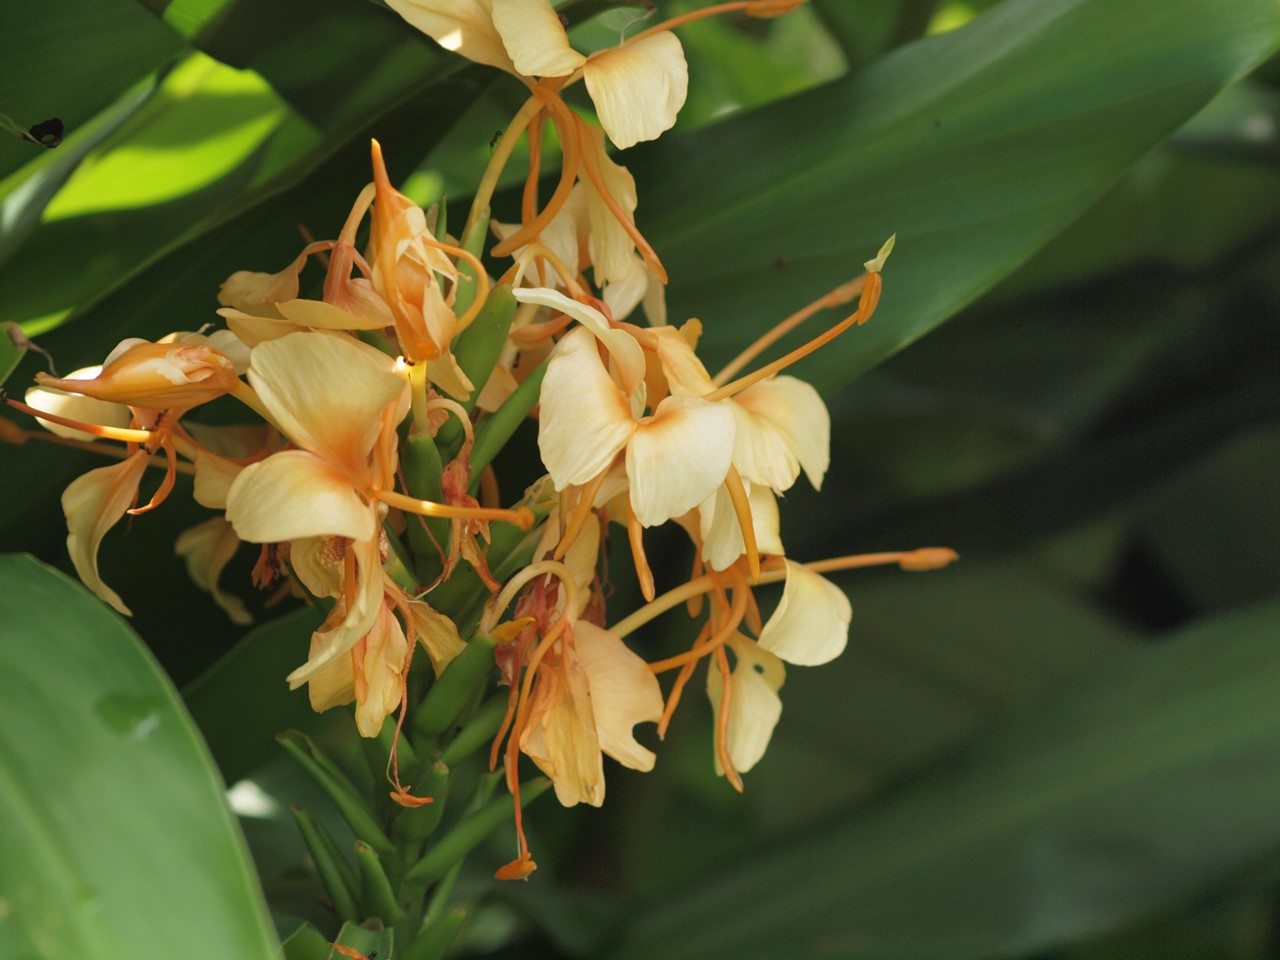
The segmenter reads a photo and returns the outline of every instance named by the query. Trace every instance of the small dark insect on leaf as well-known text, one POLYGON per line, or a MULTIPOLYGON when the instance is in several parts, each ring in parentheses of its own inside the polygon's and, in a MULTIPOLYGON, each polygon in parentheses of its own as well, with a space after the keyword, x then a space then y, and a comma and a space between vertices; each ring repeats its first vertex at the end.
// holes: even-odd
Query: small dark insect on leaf
POLYGON ((495 149, 504 132, 501 130, 496 130, 489 142, 489 149, 491 150, 495 149))
POLYGON ((570 22, 567 16, 562 13, 558 13, 557 15, 563 27, 567 31, 570 26, 570 22))
POLYGON ((64 133, 64 124, 59 118, 55 117, 37 123, 28 129, 28 136, 33 142, 50 149, 57 147, 62 141, 64 133))

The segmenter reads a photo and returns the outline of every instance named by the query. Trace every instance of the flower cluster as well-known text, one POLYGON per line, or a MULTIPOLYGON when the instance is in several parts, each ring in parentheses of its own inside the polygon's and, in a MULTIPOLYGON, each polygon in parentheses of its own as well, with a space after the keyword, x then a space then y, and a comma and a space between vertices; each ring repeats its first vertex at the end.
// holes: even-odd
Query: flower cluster
MULTIPOLYGON (((394 11, 452 51, 513 74, 530 94, 496 146, 465 226, 452 238, 438 209, 425 210, 394 187, 374 142, 371 181, 358 194, 338 238, 310 243, 277 273, 238 271, 218 291, 223 329, 122 343, 100 366, 62 379, 41 375, 20 406, 64 439, 120 460, 75 479, 63 496, 70 556, 85 585, 123 614, 129 609, 98 572, 98 544, 123 517, 160 507, 180 472, 194 475, 194 499, 215 513, 176 541, 193 577, 238 624, 250 620, 245 601, 220 578, 242 542, 259 546, 254 582, 307 598, 327 611, 303 662, 286 678, 320 710, 354 702, 357 730, 372 738, 409 698, 408 678, 418 650, 437 676, 482 639, 507 700, 490 755, 519 801, 521 756, 546 773, 563 805, 603 803, 605 755, 638 771, 652 769, 656 755, 634 737, 637 724, 654 723, 663 735, 685 687, 705 661, 707 695, 716 718, 713 763, 735 787, 763 755, 780 716, 785 664, 823 665, 844 651, 851 621, 850 601, 822 573, 880 562, 931 570, 955 558, 942 547, 799 564, 783 548, 777 499, 803 475, 818 489, 829 466, 830 417, 816 390, 782 371, 875 312, 891 239, 858 277, 783 322, 780 333, 821 309, 858 301, 846 318, 780 359, 743 373, 774 335, 713 376, 698 358, 699 322, 668 326, 662 291, 667 271, 637 226, 635 181, 607 150, 655 138, 673 125, 689 78, 680 43, 669 21, 588 56, 575 50, 550 0, 389 0, 394 11), (497 449, 528 418, 535 417, 544 479, 506 507, 491 463, 497 449), (687 534, 693 559, 688 580, 658 597, 645 552, 645 531, 673 521, 687 534), (696 618, 687 652, 651 662, 624 640, 643 623, 682 605, 696 618), (608 538, 624 538, 647 604, 610 622, 601 556, 608 538), (531 160, 517 222, 501 223, 489 217, 490 195, 517 142, 527 136, 531 160), (561 175, 545 204, 537 196, 545 124, 557 130, 561 175), (229 397, 254 414, 254 423, 230 427, 201 423, 201 408, 229 397), (562 93, 581 78, 602 126, 591 125, 567 104, 562 93), (771 616, 762 617, 756 591, 772 582, 784 584, 771 616), (139 491, 152 468, 162 477, 144 504, 139 491), (303 281, 312 260, 323 264, 323 282, 303 281)), ((716 7, 775 17, 798 4, 779 0, 746 0, 716 7)), ((520 830, 518 855, 498 876, 526 877, 535 864, 520 830)), ((393 796, 405 805, 424 801, 399 784, 393 796)))

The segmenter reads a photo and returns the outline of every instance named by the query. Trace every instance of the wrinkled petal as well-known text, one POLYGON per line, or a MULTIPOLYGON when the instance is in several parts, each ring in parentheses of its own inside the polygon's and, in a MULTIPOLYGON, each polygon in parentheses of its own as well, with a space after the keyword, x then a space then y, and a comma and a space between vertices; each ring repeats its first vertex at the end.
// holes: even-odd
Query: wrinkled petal
POLYGON ((189 577, 197 587, 209 593, 214 601, 228 616, 233 623, 244 627, 253 621, 241 598, 219 588, 219 579, 226 566, 234 556, 241 542, 228 522, 222 516, 214 517, 183 532, 175 542, 175 553, 184 559, 189 577))
POLYGON ((602 757, 597 736, 587 673, 571 646, 562 644, 562 663, 541 669, 530 704, 530 722, 521 736, 520 747, 553 782, 558 800, 566 807, 585 802, 598 807, 603 803, 605 790, 602 757))
POLYGON ((290 567, 309 593, 316 597, 340 597, 342 593, 344 539, 324 536, 298 539, 291 542, 289 554, 290 567))
MULTIPOLYGON (((730 677, 730 697, 727 743, 730 757, 738 773, 746 773, 763 757, 782 710, 781 701, 777 693, 785 681, 785 668, 781 660, 742 635, 736 635, 727 642, 737 659, 730 677)), ((707 691, 714 710, 718 716, 723 690, 723 678, 714 665, 708 670, 707 691)), ((723 775, 724 771, 716 754, 715 761, 717 774, 723 775)))
MULTIPOLYGON (((131 425, 132 413, 127 406, 50 387, 35 386, 27 390, 24 398, 27 405, 42 411, 89 424, 123 428, 131 425)), ((38 423, 43 427, 58 436, 83 441, 95 441, 97 436, 60 424, 36 418, 38 423)), ((102 368, 96 365, 75 371, 68 375, 67 381, 90 380, 98 376, 102 368)))
POLYGON ((323 459, 302 450, 291 450, 275 454, 263 461, 245 467, 232 483, 227 495, 226 514, 241 539, 257 543, 280 542, 313 536, 342 536, 360 540, 372 539, 377 530, 376 510, 357 494, 346 476, 323 459))
POLYGON ((306 255, 301 255, 281 271, 274 274, 250 271, 237 271, 221 284, 217 299, 220 304, 255 316, 278 317, 275 307, 276 302, 296 298, 299 290, 299 275, 306 262, 306 255))
POLYGON ((411 600, 407 605, 408 616, 416 638, 426 651, 435 673, 438 677, 453 659, 466 647, 453 620, 436 611, 423 601, 411 600))
POLYGON ((588 330, 580 328, 572 331, 560 341, 550 361, 541 387, 538 443, 542 459, 558 489, 587 482, 603 471, 626 444, 636 427, 626 399, 600 362, 596 340, 588 330))
POLYGON ((640 745, 633 737, 633 727, 640 722, 656 722, 661 718, 664 702, 657 679, 644 660, 633 652, 616 636, 590 623, 580 621, 575 627, 575 646, 581 663, 587 673, 597 737, 602 751, 631 769, 647 771, 653 768, 656 759, 654 753, 640 745))
POLYGON ((330 664, 347 655, 354 645, 370 632, 383 606, 383 578, 379 542, 377 538, 366 541, 352 541, 346 548, 354 551, 356 578, 353 600, 349 606, 342 599, 336 604, 328 619, 314 635, 311 653, 307 663, 296 669, 286 677, 291 689, 296 689, 330 664))
POLYGON ((382 604, 371 630, 355 650, 358 668, 355 672, 354 692, 357 703, 355 714, 357 728, 361 735, 368 738, 377 737, 387 716, 397 708, 401 701, 401 679, 408 648, 406 638, 400 623, 386 604, 382 604))
POLYGON ((829 662, 842 653, 847 643, 852 613, 850 602, 843 592, 827 579, 787 559, 784 593, 773 614, 763 626, 759 639, 760 646, 788 662, 799 665, 812 666, 829 662))
POLYGON ((492 19, 517 72, 528 77, 560 77, 570 75, 584 63, 587 58, 570 47, 565 28, 548 0, 492 0, 492 19))
MULTIPOLYGON (((785 444, 794 462, 798 463, 815 489, 820 489, 829 461, 830 437, 830 415, 818 392, 809 384, 791 376, 780 376, 752 385, 732 398, 744 415, 739 421, 740 432, 747 416, 755 422, 754 431, 771 430, 785 444)), ((768 479, 751 477, 757 482, 768 483, 779 491, 785 490, 796 477, 795 467, 789 467, 790 482, 780 485, 768 479)), ((763 461, 766 454, 760 453, 758 460, 761 471, 777 470, 781 459, 766 465, 763 461)), ((735 455, 735 462, 745 478, 747 474, 735 455)))
POLYGON ((99 573, 97 556, 100 542, 110 528, 115 525, 132 505, 149 457, 144 451, 138 451, 120 463, 92 470, 80 476, 67 487, 61 499, 68 526, 67 549, 78 576, 87 588, 122 614, 131 615, 118 594, 103 582, 99 573))
POLYGON ((252 353, 249 379, 264 405, 293 443, 347 469, 353 482, 366 471, 368 458, 381 428, 382 409, 407 397, 409 384, 393 370, 393 360, 375 349, 341 335, 293 334, 259 344, 252 353))
POLYGON ((583 67, 584 80, 601 122, 611 141, 621 150, 639 142, 655 139, 673 125, 687 95, 688 69, 680 43, 673 33, 666 31, 593 55, 583 67))
POLYGON ((660 403, 652 416, 639 425, 627 446, 626 463, 632 508, 643 527, 654 526, 687 512, 705 501, 725 479, 731 464, 734 444, 734 415, 727 406, 694 398, 669 396, 660 403))
POLYGON ((511 73, 517 72, 493 23, 492 0, 388 0, 388 6, 414 27, 431 37, 447 50, 453 51, 475 62, 486 64, 511 73))

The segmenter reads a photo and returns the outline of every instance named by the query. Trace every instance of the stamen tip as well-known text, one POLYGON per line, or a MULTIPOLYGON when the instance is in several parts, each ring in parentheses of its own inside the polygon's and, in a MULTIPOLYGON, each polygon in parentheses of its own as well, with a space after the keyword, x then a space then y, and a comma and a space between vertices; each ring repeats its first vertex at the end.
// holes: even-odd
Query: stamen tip
POLYGON ((954 549, 942 547, 921 548, 904 555, 899 562, 901 569, 916 572, 930 571, 940 569, 957 560, 959 556, 954 549))
POLYGON ((868 273, 878 273, 882 272, 884 265, 894 248, 896 241, 896 232, 883 244, 875 258, 864 263, 864 267, 868 273))

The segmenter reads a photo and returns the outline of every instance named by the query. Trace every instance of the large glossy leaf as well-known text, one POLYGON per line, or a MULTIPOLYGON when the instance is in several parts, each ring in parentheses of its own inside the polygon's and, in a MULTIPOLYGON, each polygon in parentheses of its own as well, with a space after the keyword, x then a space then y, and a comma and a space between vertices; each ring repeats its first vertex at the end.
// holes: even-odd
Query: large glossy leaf
POLYGON ((637 175, 642 199, 638 217, 671 271, 671 315, 703 318, 709 355, 721 359, 807 300, 857 274, 887 235, 897 232, 898 246, 885 274, 886 290, 878 317, 807 362, 803 372, 823 390, 841 385, 927 331, 994 283, 1083 211, 1135 161, 1275 47, 1280 30, 1280 12, 1270 0, 1227 0, 1209 6, 1196 0, 1007 0, 959 30, 902 47, 858 74, 688 136, 665 138, 627 161, 637 175))
POLYGON ((23 556, 0 557, 0 576, 5 586, 0 603, 0 844, 6 853, 0 860, 0 955, 7 957, 143 960, 164 958, 270 960, 275 940, 242 840, 223 798, 222 786, 204 746, 171 685, 134 634, 113 613, 79 586, 23 556))
POLYGON ((691 891, 638 917, 613 957, 721 958, 958 958, 1013 955, 1098 932, 1186 901, 1280 848, 1280 651, 1273 640, 1280 629, 1280 604, 1274 603, 1195 626, 1155 646, 1139 649, 1041 701, 1006 715, 953 759, 860 809, 851 810, 740 865, 721 869, 716 884, 691 891))

